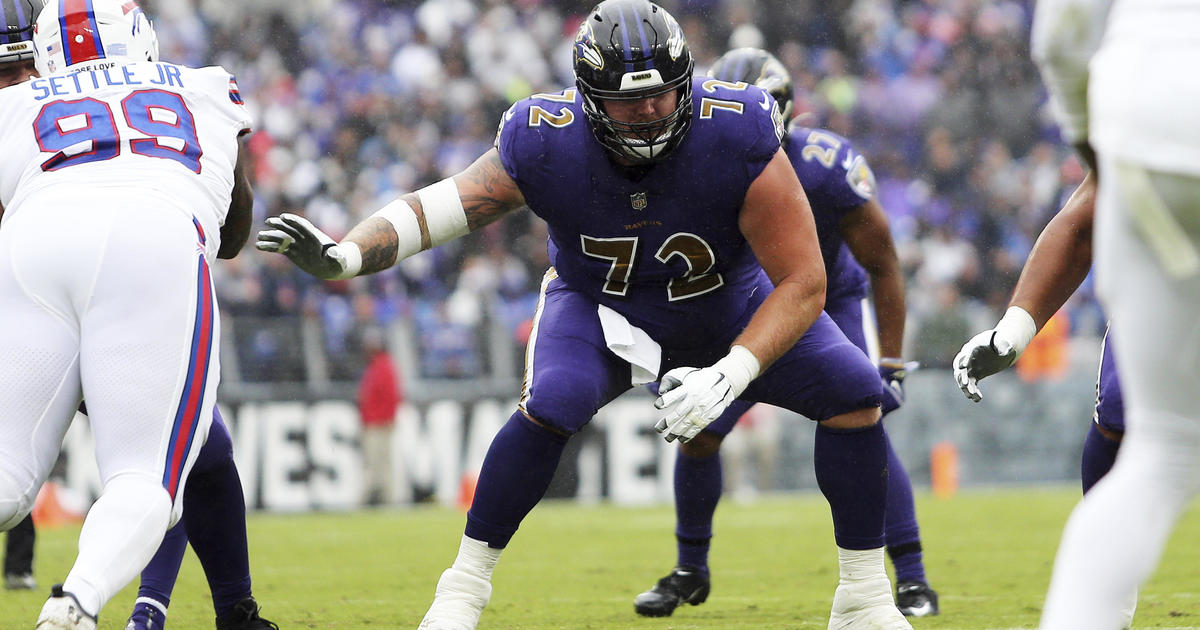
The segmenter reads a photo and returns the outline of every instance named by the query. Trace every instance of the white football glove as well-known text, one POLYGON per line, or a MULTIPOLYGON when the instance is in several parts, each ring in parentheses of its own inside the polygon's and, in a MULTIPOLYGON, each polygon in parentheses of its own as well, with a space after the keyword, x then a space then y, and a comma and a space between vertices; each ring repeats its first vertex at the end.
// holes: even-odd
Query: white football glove
POLYGON ((339 244, 305 218, 294 214, 284 213, 276 217, 267 218, 266 224, 273 229, 258 232, 255 245, 258 250, 283 254, 304 271, 323 279, 342 279, 352 277, 361 269, 361 251, 356 243, 339 244))
POLYGON ((1011 366, 1023 352, 1037 332, 1036 324, 1031 316, 1023 308, 1012 306, 994 328, 977 334, 964 345, 953 360, 953 370, 955 381, 966 397, 974 402, 978 402, 983 398, 978 382, 1011 366))
POLYGON ((684 367, 676 368, 665 374, 660 383, 660 396, 655 402, 655 407, 666 413, 656 424, 655 428, 669 443, 679 437, 680 442, 687 442, 714 420, 738 397, 758 374, 760 368, 759 361, 750 351, 742 346, 733 346, 728 355, 709 367, 704 368, 684 367))

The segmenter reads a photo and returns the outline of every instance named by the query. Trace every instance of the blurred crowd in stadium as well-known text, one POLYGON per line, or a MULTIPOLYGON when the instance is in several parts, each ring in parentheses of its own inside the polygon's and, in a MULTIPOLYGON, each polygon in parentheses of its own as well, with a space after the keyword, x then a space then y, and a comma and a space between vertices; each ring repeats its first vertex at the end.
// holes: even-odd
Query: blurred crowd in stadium
MULTIPOLYGON (((1039 77, 1028 55, 1032 0, 661 0, 681 20, 700 73, 729 47, 754 46, 772 50, 790 70, 797 85, 797 107, 811 122, 851 138, 875 169, 881 202, 888 212, 909 284, 908 355, 929 367, 946 367, 964 339, 997 320, 1035 237, 1084 175, 1079 163, 1059 140, 1039 77)), ((594 3, 589 0, 262 0, 237 4, 219 0, 147 0, 143 5, 156 20, 165 60, 192 65, 221 64, 234 73, 258 124, 248 143, 253 155, 257 221, 284 211, 303 214, 335 237, 401 193, 435 182, 461 169, 490 146, 499 117, 518 98, 571 85, 570 48, 578 23, 594 3)), ((518 349, 528 332, 546 259, 544 226, 530 213, 520 213, 479 232, 413 258, 381 274, 349 281, 321 282, 297 270, 283 258, 247 249, 234 262, 217 265, 219 298, 236 347, 237 380, 260 382, 306 379, 305 356, 297 341, 304 326, 323 348, 330 380, 352 380, 361 368, 362 331, 400 321, 411 326, 416 378, 472 378, 490 370, 487 335, 500 330, 518 349)), ((1088 283, 1065 308, 1059 336, 1097 337, 1105 324, 1088 283)))

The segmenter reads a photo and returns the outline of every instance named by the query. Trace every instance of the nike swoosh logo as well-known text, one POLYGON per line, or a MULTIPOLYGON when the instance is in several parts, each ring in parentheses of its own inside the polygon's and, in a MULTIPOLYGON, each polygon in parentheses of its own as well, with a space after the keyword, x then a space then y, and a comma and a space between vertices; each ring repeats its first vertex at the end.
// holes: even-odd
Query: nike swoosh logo
POLYGON ((770 102, 770 98, 768 94, 764 93, 763 100, 759 105, 766 111, 770 111, 771 106, 770 102))

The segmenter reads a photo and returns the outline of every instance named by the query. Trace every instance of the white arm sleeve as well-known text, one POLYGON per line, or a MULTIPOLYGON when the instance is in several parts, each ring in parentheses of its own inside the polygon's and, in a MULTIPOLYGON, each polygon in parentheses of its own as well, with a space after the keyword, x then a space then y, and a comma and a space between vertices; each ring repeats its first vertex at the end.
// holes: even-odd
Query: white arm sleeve
POLYGON ((418 197, 422 205, 429 236, 433 247, 467 234, 469 230, 468 223, 458 190, 453 178, 447 178, 417 191, 418 197))
POLYGON ((419 223, 411 206, 406 202, 399 198, 387 204, 371 216, 386 219, 392 225, 397 237, 398 251, 396 261, 400 261, 422 251, 421 234, 419 223))
POLYGON ((1039 0, 1036 7, 1032 33, 1032 53, 1048 90, 1064 135, 1073 144, 1088 139, 1088 115, 1087 102, 1088 80, 1088 63, 1100 45, 1113 0, 1039 0))
MULTIPOLYGON (((466 234, 470 231, 457 186, 451 177, 416 191, 423 210, 432 248, 466 234)), ((390 222, 396 233, 398 242, 397 262, 422 251, 421 228, 412 207, 401 199, 396 199, 372 215, 385 219, 390 222)))

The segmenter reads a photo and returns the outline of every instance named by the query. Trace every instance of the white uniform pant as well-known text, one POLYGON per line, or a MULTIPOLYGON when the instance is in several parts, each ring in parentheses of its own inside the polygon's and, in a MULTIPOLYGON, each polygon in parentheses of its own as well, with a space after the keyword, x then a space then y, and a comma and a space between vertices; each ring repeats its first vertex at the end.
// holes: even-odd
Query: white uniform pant
POLYGON ((171 524, 181 516, 183 484, 211 423, 219 372, 217 345, 219 322, 200 230, 177 209, 168 207, 131 207, 131 199, 101 190, 28 200, 0 229, 0 530, 21 521, 55 462, 63 438, 80 400, 86 398, 101 481, 106 485, 118 475, 132 474, 161 484, 172 502, 171 524))
POLYGON ((1151 31, 1138 36, 1137 25, 1112 24, 1117 35, 1094 58, 1091 66, 1090 109, 1095 145, 1101 163, 1095 226, 1095 265, 1099 292, 1119 333, 1115 341, 1126 408, 1162 411, 1179 416, 1200 418, 1200 388, 1195 385, 1200 369, 1200 185, 1200 82, 1183 75, 1200 63, 1200 43, 1194 40, 1200 21, 1200 12, 1192 8, 1180 14, 1190 19, 1177 30, 1178 38, 1151 31))

